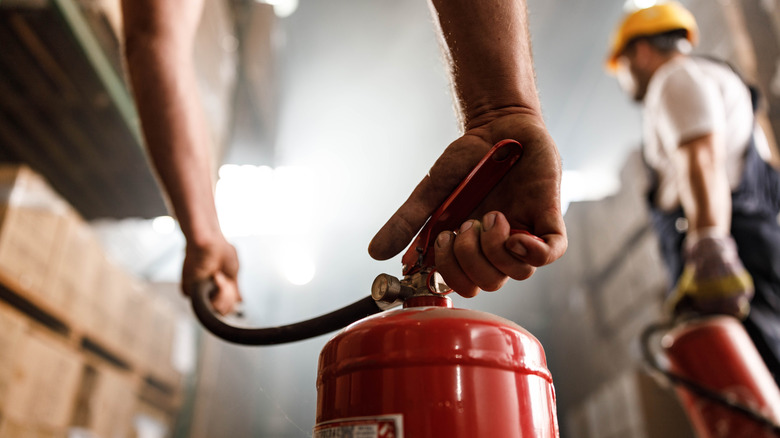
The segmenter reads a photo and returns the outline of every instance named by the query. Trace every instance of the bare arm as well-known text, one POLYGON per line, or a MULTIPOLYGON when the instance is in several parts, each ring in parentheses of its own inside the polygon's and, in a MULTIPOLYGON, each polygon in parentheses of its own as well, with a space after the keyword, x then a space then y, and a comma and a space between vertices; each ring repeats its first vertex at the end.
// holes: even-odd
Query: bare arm
POLYGON ((688 224, 688 233, 683 252, 685 266, 672 294, 667 301, 667 308, 676 313, 692 311, 705 314, 724 313, 743 318, 749 313, 749 303, 754 291, 751 277, 740 260, 736 244, 730 233, 731 209, 731 192, 726 173, 724 150, 716 135, 707 134, 682 143, 672 157, 677 171, 681 202, 688 224))
POLYGON ((436 266, 448 285, 463 296, 474 296, 481 290, 496 291, 510 278, 521 280, 530 277, 537 267, 553 262, 563 254, 567 245, 565 228, 560 208, 560 189, 561 167, 558 151, 544 124, 536 89, 524 0, 432 0, 432 8, 442 39, 464 134, 448 146, 408 199, 372 240, 368 250, 373 257, 383 259, 391 257, 406 246, 433 211, 457 185, 493 144, 505 139, 517 139, 524 147, 524 157, 483 202, 469 221, 465 222, 457 234, 445 232, 440 235, 436 247, 436 266), (512 229, 526 232, 511 235, 512 229))
POLYGON ((433 11, 444 43, 444 50, 461 112, 463 126, 467 129, 482 122, 486 114, 504 108, 524 108, 540 115, 540 105, 536 88, 525 0, 492 0, 476 2, 467 0, 432 0, 433 11))
POLYGON ((200 15, 201 1, 145 1, 133 0, 123 2, 123 8, 127 65, 149 153, 169 196, 186 237, 195 241, 209 241, 219 230, 214 208, 209 151, 209 137, 198 97, 192 57, 192 45, 195 31, 200 15))
POLYGON ((124 0, 122 4, 127 67, 142 126, 147 148, 153 164, 164 186, 187 241, 187 253, 182 280, 183 291, 189 292, 197 280, 214 278, 222 290, 214 305, 223 313, 229 311, 238 296, 235 280, 238 264, 234 249, 226 241, 220 230, 214 202, 210 145, 211 139, 199 97, 192 55, 194 38, 203 5, 202 0, 124 0))
POLYGON ((708 134, 685 142, 676 150, 675 161, 679 177, 680 197, 684 212, 689 223, 689 233, 695 234, 703 230, 708 230, 723 236, 730 234, 731 200, 731 192, 725 169, 725 160, 723 148, 717 147, 717 137, 713 134, 708 134))

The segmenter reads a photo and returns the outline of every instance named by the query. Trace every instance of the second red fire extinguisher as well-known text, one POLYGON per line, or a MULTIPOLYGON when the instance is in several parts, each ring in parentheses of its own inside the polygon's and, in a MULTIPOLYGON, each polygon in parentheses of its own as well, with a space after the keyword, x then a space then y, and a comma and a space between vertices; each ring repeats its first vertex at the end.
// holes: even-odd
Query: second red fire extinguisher
POLYGON ((741 323, 734 317, 721 315, 696 317, 675 323, 652 325, 644 332, 642 341, 646 360, 654 372, 674 385, 684 409, 699 438, 780 438, 780 391, 766 366, 741 323), (662 332, 661 345, 669 364, 668 370, 660 366, 649 346, 651 335, 662 332))

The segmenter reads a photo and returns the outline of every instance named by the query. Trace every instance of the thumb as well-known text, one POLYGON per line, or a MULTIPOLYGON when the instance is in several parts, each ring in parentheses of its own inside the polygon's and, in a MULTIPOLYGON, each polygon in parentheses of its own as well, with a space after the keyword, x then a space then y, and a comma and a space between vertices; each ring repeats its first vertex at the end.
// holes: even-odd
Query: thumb
POLYGON ((441 201, 439 198, 447 195, 437 195, 433 189, 430 177, 426 176, 415 189, 410 196, 384 225, 370 242, 368 250, 371 257, 378 260, 386 260, 401 252, 411 241, 419 231, 441 201))

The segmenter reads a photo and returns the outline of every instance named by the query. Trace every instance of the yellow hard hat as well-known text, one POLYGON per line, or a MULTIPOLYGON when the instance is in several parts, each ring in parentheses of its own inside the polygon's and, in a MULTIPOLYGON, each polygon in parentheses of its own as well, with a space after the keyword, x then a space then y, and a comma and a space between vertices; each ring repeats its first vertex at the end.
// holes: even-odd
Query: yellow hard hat
POLYGON ((606 63, 608 70, 615 71, 617 67, 617 59, 630 41, 637 37, 655 35, 679 29, 687 30, 687 39, 695 46, 698 41, 698 28, 694 16, 685 8, 677 2, 667 2, 634 11, 626 16, 612 37, 609 55, 606 63))

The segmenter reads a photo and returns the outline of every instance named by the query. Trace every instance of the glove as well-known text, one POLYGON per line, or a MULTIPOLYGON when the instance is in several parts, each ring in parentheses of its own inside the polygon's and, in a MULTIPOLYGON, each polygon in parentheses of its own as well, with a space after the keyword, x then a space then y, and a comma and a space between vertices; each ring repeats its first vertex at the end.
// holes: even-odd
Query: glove
POLYGON ((687 313, 708 314, 728 314, 743 320, 751 310, 749 303, 754 293, 753 281, 738 256, 736 244, 731 236, 706 236, 686 243, 685 264, 682 275, 666 303, 667 311, 676 316, 687 313))

